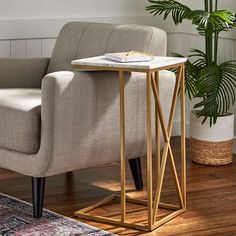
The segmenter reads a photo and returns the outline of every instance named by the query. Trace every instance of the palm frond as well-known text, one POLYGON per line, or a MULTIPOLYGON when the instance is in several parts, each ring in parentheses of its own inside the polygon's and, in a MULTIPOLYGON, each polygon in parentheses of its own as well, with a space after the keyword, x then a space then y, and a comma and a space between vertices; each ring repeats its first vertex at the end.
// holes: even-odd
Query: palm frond
POLYGON ((218 65, 213 65, 209 67, 204 68, 201 72, 196 82, 196 86, 197 90, 195 97, 201 97, 205 98, 200 102, 194 106, 196 117, 204 117, 210 119, 210 125, 215 124, 218 117, 227 113, 230 108, 235 101, 236 77, 236 61, 229 61, 218 65))
POLYGON ((171 13, 174 22, 176 25, 180 23, 182 23, 183 20, 188 18, 188 16, 191 11, 191 9, 185 5, 184 5, 177 1, 173 0, 159 1, 161 0, 150 0, 148 1, 152 4, 146 7, 146 9, 152 14, 155 16, 158 15, 164 14, 164 19, 166 19, 171 13))
MULTIPOLYGON (((191 100, 195 94, 195 84, 196 76, 198 72, 198 68, 192 63, 188 60, 185 64, 186 67, 185 72, 185 93, 186 91, 190 100, 191 100)), ((183 55, 176 53, 172 53, 172 56, 177 57, 184 57, 183 55)), ((174 72, 176 72, 175 70, 174 72)))
POLYGON ((199 71, 206 67, 206 54, 202 51, 198 49, 192 49, 189 51, 193 54, 188 55, 188 57, 191 61, 191 59, 195 59, 195 61, 193 61, 193 65, 195 65, 196 66, 198 71, 199 71))
POLYGON ((234 13, 230 11, 226 10, 221 10, 215 11, 211 13, 206 11, 200 10, 194 10, 189 13, 189 19, 192 20, 192 24, 193 24, 197 25, 197 29, 199 33, 203 35, 215 33, 218 34, 219 32, 228 30, 230 27, 234 25, 235 17, 234 13))

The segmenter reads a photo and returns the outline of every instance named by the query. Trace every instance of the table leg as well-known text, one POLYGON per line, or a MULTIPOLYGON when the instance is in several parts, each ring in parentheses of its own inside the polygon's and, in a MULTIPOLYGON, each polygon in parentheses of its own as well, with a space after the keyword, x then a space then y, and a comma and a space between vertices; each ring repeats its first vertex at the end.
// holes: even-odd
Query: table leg
POLYGON ((182 193, 184 204, 185 209, 186 207, 186 137, 185 118, 185 112, 186 114, 185 107, 185 67, 184 63, 182 67, 181 82, 181 181, 182 193))
POLYGON ((124 83, 124 75, 123 71, 119 71, 119 81, 120 101, 120 158, 121 182, 121 222, 123 223, 125 222, 126 214, 126 198, 125 194, 126 192, 125 188, 126 182, 126 167, 125 148, 125 102, 124 83))
MULTIPOLYGON (((156 183, 158 183, 158 179, 160 174, 160 166, 161 160, 160 155, 161 151, 160 146, 161 145, 160 140, 160 123, 158 114, 157 105, 157 101, 155 98, 155 129, 156 147, 156 179, 156 183)), ((159 71, 158 71, 154 73, 155 77, 155 80, 158 94, 159 96, 159 71)))
POLYGON ((152 218, 152 213, 153 215, 152 208, 152 136, 151 117, 151 76, 152 76, 151 72, 147 72, 146 77, 146 103, 147 123, 147 180, 148 200, 148 226, 149 230, 152 230, 153 221, 152 218))

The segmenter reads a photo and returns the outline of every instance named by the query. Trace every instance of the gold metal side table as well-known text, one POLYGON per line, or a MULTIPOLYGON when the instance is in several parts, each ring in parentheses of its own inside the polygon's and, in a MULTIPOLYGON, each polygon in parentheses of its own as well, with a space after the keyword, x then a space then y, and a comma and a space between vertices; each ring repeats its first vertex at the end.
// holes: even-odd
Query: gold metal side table
POLYGON ((185 81, 184 79, 186 58, 162 57, 155 57, 151 62, 121 63, 105 60, 104 56, 96 57, 83 59, 72 61, 73 67, 78 70, 91 70, 114 71, 119 72, 120 108, 120 142, 121 196, 112 195, 91 206, 81 210, 76 211, 75 215, 81 218, 120 226, 124 227, 128 227, 140 230, 151 231, 155 229, 186 211, 186 154, 185 131, 185 81), (147 200, 142 200, 130 198, 126 196, 126 179, 125 175, 126 169, 125 144, 125 102, 124 79, 124 72, 140 72, 146 74, 146 115, 147 135, 146 133, 147 145, 147 200), (173 69, 177 70, 177 75, 168 122, 166 126, 159 96, 159 72, 162 70, 168 70, 173 69), (176 168, 175 161, 172 151, 170 141, 179 90, 181 99, 181 182, 179 179, 176 168), (164 203, 160 202, 161 191, 168 157, 170 160, 175 185, 178 196, 179 205, 164 203), (113 219, 101 216, 97 216, 89 214, 90 211, 113 200, 117 200, 121 202, 121 215, 120 220, 113 219), (127 202, 147 206, 147 224, 134 223, 126 221, 126 206, 127 202), (156 152, 155 156, 157 164, 156 169, 158 176, 157 184, 153 197, 153 192, 152 139, 152 128, 151 119, 152 115, 151 102, 151 96, 153 92, 155 100, 155 136, 156 152), (157 211, 161 208, 174 211, 166 216, 157 220, 157 211), (162 132, 165 145, 161 157, 160 144, 160 134, 162 132))

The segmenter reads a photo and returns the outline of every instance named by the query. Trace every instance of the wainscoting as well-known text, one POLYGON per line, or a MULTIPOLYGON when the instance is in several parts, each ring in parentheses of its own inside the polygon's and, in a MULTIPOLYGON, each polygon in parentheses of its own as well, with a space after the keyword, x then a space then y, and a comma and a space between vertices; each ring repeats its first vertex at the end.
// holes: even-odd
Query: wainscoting
POLYGON ((44 38, 40 39, 21 39, 5 40, 1 40, 0 43, 0 57, 22 58, 43 57, 50 57, 54 47, 56 40, 56 38, 44 38))

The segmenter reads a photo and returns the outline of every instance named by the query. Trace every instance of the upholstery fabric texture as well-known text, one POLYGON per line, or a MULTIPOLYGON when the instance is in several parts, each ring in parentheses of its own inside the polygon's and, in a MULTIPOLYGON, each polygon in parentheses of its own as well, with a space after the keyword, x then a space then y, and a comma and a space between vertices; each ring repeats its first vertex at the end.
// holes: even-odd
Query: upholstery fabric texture
POLYGON ((40 124, 41 116, 40 112, 41 104, 41 93, 40 89, 0 89, 0 117, 1 115, 0 124, 0 147, 9 149, 20 152, 27 153, 35 153, 38 151, 40 142, 40 124))
MULTIPOLYGON (((37 137, 39 140, 32 150, 27 149, 28 143, 24 145, 28 154, 16 150, 5 146, 0 149, 0 166, 26 175, 38 177, 48 176, 66 172, 120 161, 119 160, 119 93, 118 74, 114 72, 72 72, 71 60, 84 57, 95 56, 108 52, 135 50, 149 52, 163 57, 166 52, 166 32, 152 27, 132 25, 115 25, 99 23, 73 22, 65 25, 60 33, 47 70, 48 59, 42 59, 43 62, 34 64, 31 60, 22 61, 25 66, 19 66, 19 77, 13 72, 15 63, 20 65, 21 60, 10 63, 6 58, 6 67, 0 66, 0 87, 7 87, 29 87, 40 87, 41 81, 40 76, 47 72, 42 81, 41 94, 41 117, 40 136, 36 132, 27 135, 37 137), (24 81, 24 74, 28 76, 24 81)), ((141 73, 127 73, 125 86, 126 102, 126 158, 133 158, 145 155, 146 151, 146 75, 141 73)), ((164 70, 160 75, 160 91, 161 103, 167 121, 175 80, 175 74, 164 70)), ((32 114, 32 110, 22 110, 18 107, 22 113, 32 114)), ((153 107, 153 124, 154 128, 154 105, 153 107)), ((17 129, 17 124, 12 128, 17 129)), ((1 118, 3 116, 0 109, 1 118)))
POLYGON ((162 30, 154 27, 134 25, 121 25, 107 24, 83 22, 73 22, 65 25, 61 31, 57 40, 54 51, 51 58, 48 70, 48 73, 64 70, 70 71, 72 70, 71 61, 76 59, 89 57, 102 55, 109 52, 130 51, 134 50, 151 53, 160 56, 165 56, 167 45, 167 38, 166 33, 162 30))
POLYGON ((41 87, 41 83, 43 78, 46 74, 49 62, 49 58, 44 58, 24 59, 2 58, 0 58, 0 88, 39 88, 41 87))
MULTIPOLYGON (((74 74, 69 72, 55 72, 46 76, 43 81, 42 90, 42 105, 45 100, 51 101, 53 105, 51 113, 53 113, 53 121, 52 125, 53 135, 53 155, 48 166, 46 175, 53 175, 64 170, 70 170, 73 162, 73 168, 79 169, 111 163, 119 162, 120 158, 119 121, 119 87, 118 74, 114 72, 78 72, 74 74)), ((126 156, 128 159, 146 155, 146 76, 142 73, 133 73, 131 75, 126 73, 126 83, 125 87, 126 101, 126 156)), ((160 72, 160 95, 165 119, 167 122, 174 86, 175 76, 172 72, 166 71, 160 72)), ((153 106, 152 112, 153 116, 152 123, 154 128, 154 117, 155 111, 153 106)), ((155 130, 153 127, 153 138, 155 130)), ((152 103, 154 105, 154 97, 152 103)), ((49 109, 49 106, 44 108, 49 109)))

